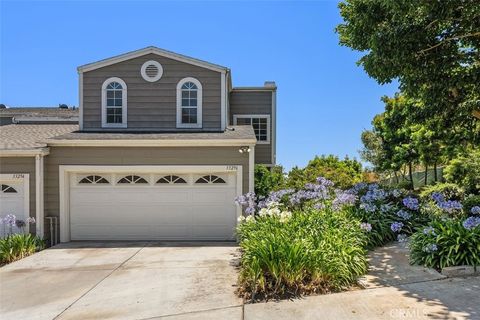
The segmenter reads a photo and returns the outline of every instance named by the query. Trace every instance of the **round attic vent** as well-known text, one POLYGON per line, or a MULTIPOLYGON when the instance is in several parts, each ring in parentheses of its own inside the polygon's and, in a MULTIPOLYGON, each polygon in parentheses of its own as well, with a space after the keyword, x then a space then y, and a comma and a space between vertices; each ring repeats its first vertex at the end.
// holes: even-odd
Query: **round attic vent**
POLYGON ((144 63, 141 68, 141 74, 144 80, 145 80, 149 82, 153 82, 157 81, 162 77, 163 73, 163 68, 160 63, 157 62, 157 61, 151 60, 144 63))

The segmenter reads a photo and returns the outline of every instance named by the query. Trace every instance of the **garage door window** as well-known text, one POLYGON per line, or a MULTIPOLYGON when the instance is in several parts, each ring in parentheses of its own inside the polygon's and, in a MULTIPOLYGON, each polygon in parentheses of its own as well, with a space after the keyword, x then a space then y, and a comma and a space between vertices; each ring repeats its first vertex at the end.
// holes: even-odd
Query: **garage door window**
POLYGON ((187 183, 186 180, 178 176, 174 175, 169 175, 161 178, 156 182, 159 184, 185 184, 187 183))
POLYGON ((225 180, 215 175, 207 175, 197 179, 198 180, 194 183, 199 184, 224 184, 226 183, 225 180))
POLYGON ((2 183, 1 188, 2 193, 17 193, 17 190, 10 186, 5 184, 3 184, 2 183))
POLYGON ((142 177, 135 175, 129 175, 122 178, 118 181, 118 184, 148 184, 147 180, 142 177))
POLYGON ((83 178, 78 182, 81 184, 109 184, 109 181, 103 177, 98 175, 90 175, 83 178))

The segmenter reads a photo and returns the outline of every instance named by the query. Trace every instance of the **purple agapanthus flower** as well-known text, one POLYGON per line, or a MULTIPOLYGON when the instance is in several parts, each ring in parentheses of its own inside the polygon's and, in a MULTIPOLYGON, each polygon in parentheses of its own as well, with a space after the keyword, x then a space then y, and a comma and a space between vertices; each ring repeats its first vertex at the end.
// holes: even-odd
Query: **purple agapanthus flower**
POLYGON ((424 252, 430 253, 434 252, 438 250, 438 248, 436 244, 430 244, 426 246, 423 249, 424 252))
POLYGON ((392 190, 390 194, 395 198, 399 198, 402 194, 403 193, 399 190, 397 189, 393 189, 395 190, 392 190))
POLYGON ((355 184, 350 190, 352 193, 357 194, 360 192, 364 191, 367 187, 368 189, 368 184, 364 182, 360 182, 360 183, 355 184))
POLYGON ((402 209, 400 210, 395 214, 399 217, 405 220, 409 220, 411 217, 412 216, 409 212, 402 209))
POLYGON ((332 203, 334 210, 338 210, 342 208, 343 206, 354 205, 356 201, 357 197, 353 194, 345 191, 340 190, 336 190, 336 196, 332 203))
POLYGON ((468 218, 463 222, 463 227, 468 230, 471 230, 479 226, 480 226, 480 217, 474 216, 472 216, 468 218))
POLYGON ((248 214, 250 215, 255 213, 256 203, 256 197, 255 193, 251 192, 242 195, 235 198, 235 203, 244 207, 246 207, 244 211, 248 214))
POLYGON ((472 213, 470 214, 476 215, 480 215, 480 206, 476 206, 472 207, 470 211, 472 213))
POLYGON ((433 192, 435 193, 432 193, 431 197, 437 204, 441 202, 445 201, 445 199, 443 195, 444 194, 442 194, 438 192, 433 192))
POLYGON ((330 180, 323 177, 318 177, 316 180, 319 185, 322 185, 326 187, 333 187, 334 185, 334 183, 330 180))
POLYGON ((360 228, 368 232, 370 232, 372 229, 372 227, 370 223, 367 223, 365 222, 360 224, 360 228))
POLYGON ((415 210, 414 211, 419 209, 419 203, 418 199, 414 198, 409 196, 409 197, 404 198, 402 202, 404 206, 411 210, 415 210))
POLYGON ((436 235, 435 230, 432 226, 429 226, 423 229, 423 234, 427 235, 431 235, 435 236, 436 235))
POLYGON ((377 207, 375 204, 367 203, 361 203, 360 206, 360 208, 367 212, 373 212, 377 211, 378 208, 377 207))
POLYGON ((438 207, 440 208, 444 211, 450 214, 454 213, 453 212, 462 210, 462 205, 459 201, 449 200, 447 201, 445 201, 437 203, 438 207))
POLYGON ((393 232, 400 232, 402 229, 404 225, 402 222, 393 222, 390 227, 393 232))
POLYGON ((2 220, 3 224, 7 225, 8 226, 12 227, 16 226, 16 222, 17 220, 15 215, 11 214, 7 214, 2 220))
POLYGON ((407 241, 408 240, 408 236, 405 234, 398 234, 397 239, 397 241, 403 243, 407 241))

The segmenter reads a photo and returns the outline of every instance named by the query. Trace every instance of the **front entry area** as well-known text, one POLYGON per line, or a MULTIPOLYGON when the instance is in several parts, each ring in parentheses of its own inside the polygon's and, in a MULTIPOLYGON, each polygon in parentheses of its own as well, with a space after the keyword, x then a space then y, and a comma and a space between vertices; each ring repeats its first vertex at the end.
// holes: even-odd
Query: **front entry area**
MULTIPOLYGON (((14 215, 16 219, 25 222, 29 215, 29 174, 0 174, 0 219, 4 218, 8 215, 14 215)), ((27 231, 29 230, 29 224, 25 223, 25 227, 19 228, 16 226, 7 226, 4 222, 0 227, 0 238, 5 236, 11 232, 16 233, 27 231)))
POLYGON ((69 230, 61 230, 62 241, 75 240, 183 240, 189 241, 202 240, 233 240, 239 208, 234 204, 234 198, 241 193, 241 168, 235 166, 193 167, 172 167, 130 166, 120 168, 90 167, 77 171, 73 168, 62 168, 66 187, 61 198, 64 210, 61 215, 61 228, 66 225, 69 230))

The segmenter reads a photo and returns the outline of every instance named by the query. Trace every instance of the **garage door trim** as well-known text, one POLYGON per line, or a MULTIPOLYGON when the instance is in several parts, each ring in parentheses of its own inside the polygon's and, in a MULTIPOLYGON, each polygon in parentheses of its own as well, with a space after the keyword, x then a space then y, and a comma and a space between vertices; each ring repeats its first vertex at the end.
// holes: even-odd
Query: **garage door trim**
MULTIPOLYGON (((242 194, 242 187, 243 183, 242 174, 243 169, 241 165, 183 165, 179 166, 163 165, 130 165, 126 166, 104 165, 100 166, 94 165, 59 165, 59 205, 60 211, 59 215, 60 221, 60 242, 66 242, 70 241, 70 202, 69 198, 70 192, 70 179, 71 173, 78 173, 82 174, 95 173, 150 173, 169 174, 202 173, 236 173, 236 195, 239 196, 242 194)), ((241 209, 237 204, 236 214, 238 218, 241 214, 241 209)))

